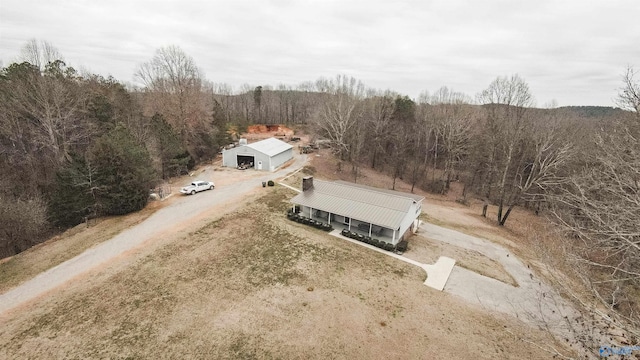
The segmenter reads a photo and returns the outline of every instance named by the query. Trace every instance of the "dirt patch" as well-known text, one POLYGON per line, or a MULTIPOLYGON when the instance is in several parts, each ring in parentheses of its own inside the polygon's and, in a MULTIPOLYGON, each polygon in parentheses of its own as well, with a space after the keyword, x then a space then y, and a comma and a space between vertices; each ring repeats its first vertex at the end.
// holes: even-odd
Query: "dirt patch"
POLYGON ((268 138, 273 137, 279 138, 283 140, 287 140, 294 136, 295 131, 283 125, 273 124, 275 125, 251 125, 247 127, 247 132, 239 136, 248 140, 260 140, 268 138))
POLYGON ((251 125, 247 127, 247 134, 259 134, 272 133, 283 136, 289 136, 294 134, 293 130, 283 125, 251 125))
POLYGON ((250 206, 191 231, 183 237, 165 244, 127 267, 76 291, 53 295, 29 311, 24 311, 0 321, 0 354, 9 358, 109 358, 193 358, 248 359, 255 358, 320 359, 333 358, 408 359, 423 358, 446 359, 543 358, 549 355, 538 347, 517 340, 522 337, 563 348, 542 331, 524 326, 515 319, 491 315, 445 293, 433 291, 422 284, 425 275, 421 269, 333 237, 321 231, 287 220, 281 212, 292 192, 277 186, 250 206))

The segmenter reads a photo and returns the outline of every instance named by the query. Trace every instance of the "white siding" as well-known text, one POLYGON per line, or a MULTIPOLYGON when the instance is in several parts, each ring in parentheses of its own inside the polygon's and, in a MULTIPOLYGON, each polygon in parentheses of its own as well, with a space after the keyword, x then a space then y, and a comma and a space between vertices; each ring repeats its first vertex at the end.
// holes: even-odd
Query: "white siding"
POLYGON ((272 171, 274 170, 289 160, 293 158, 293 149, 291 148, 271 157, 271 161, 270 166, 272 171))
POLYGON ((414 221, 420 216, 421 212, 421 208, 422 202, 413 203, 406 215, 403 219, 400 226, 400 231, 396 233, 396 237, 394 245, 398 243, 400 239, 409 229, 414 221))
POLYGON ((237 159, 236 152, 232 150, 234 150, 238 148, 234 148, 227 150, 223 150, 222 157, 223 155, 223 166, 228 167, 237 167, 237 159))
POLYGON ((248 146, 244 145, 245 146, 240 146, 223 151, 223 166, 228 167, 238 167, 237 158, 238 155, 245 156, 254 156, 254 168, 257 168, 259 162, 262 162, 261 169, 267 171, 273 171, 283 164, 287 161, 293 158, 293 149, 291 148, 287 149, 282 152, 271 157, 267 154, 261 152, 248 146))
POLYGON ((262 162, 261 166, 261 170, 269 170, 269 167, 270 157, 266 154, 255 151, 253 151, 254 161, 254 168, 258 168, 259 161, 260 162, 262 162))

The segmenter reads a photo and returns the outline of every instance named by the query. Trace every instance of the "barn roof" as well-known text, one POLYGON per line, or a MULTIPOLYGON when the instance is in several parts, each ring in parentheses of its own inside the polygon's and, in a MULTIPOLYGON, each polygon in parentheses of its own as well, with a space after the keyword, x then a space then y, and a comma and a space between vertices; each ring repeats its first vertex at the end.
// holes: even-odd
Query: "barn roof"
POLYGON ((253 143, 245 145, 247 147, 265 154, 269 156, 274 156, 292 148, 291 145, 278 139, 274 138, 269 138, 253 143))
POLYGON ((290 201, 293 203, 344 216, 392 229, 400 228, 401 223, 411 209, 411 204, 420 202, 425 198, 418 195, 405 193, 397 191, 380 189, 341 181, 331 182, 314 180, 312 188, 297 195, 290 201))

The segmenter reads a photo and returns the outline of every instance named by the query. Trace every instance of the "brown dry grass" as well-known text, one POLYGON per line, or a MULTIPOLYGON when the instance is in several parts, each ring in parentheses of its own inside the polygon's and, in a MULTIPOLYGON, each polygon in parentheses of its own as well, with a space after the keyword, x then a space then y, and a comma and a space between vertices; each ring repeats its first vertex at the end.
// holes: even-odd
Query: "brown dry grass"
POLYGON ((518 341, 517 336, 563 348, 542 331, 526 327, 514 319, 490 314, 445 293, 434 291, 421 284, 425 275, 420 269, 297 223, 289 222, 282 214, 293 191, 276 187, 258 201, 171 242, 103 280, 81 289, 52 295, 27 311, 18 312, 0 321, 0 358, 114 358, 339 359, 445 359, 544 358, 550 355, 532 345, 518 341))
MULTIPOLYGON (((109 240, 121 232, 145 220, 156 211, 174 202, 177 196, 182 195, 177 191, 183 186, 209 170, 216 171, 216 183, 224 185, 231 183, 237 179, 237 173, 232 169, 220 168, 221 158, 209 163, 204 163, 192 171, 193 176, 187 175, 170 179, 167 184, 171 187, 174 197, 168 198, 164 201, 150 201, 143 210, 123 216, 112 216, 93 219, 86 224, 80 224, 57 235, 48 240, 12 257, 0 260, 0 292, 4 292, 39 274, 76 256, 88 249, 102 242, 109 240)), ((258 173, 248 173, 241 176, 258 176, 258 173)))
MULTIPOLYGON (((413 192, 425 197, 421 218, 426 221, 460 231, 464 233, 488 239, 506 247, 532 264, 542 269, 541 261, 547 262, 553 266, 563 266, 562 270, 570 270, 563 258, 564 252, 558 246, 563 243, 553 231, 548 220, 541 216, 537 216, 525 209, 515 207, 504 227, 497 226, 497 206, 490 206, 486 218, 481 216, 482 204, 479 200, 471 200, 469 207, 454 201, 461 197, 462 184, 453 182, 449 194, 443 195, 433 194, 422 190, 416 187, 413 192), (543 254, 545 259, 540 259, 543 254)), ((350 166, 345 163, 341 165, 342 171, 338 171, 338 162, 328 151, 323 149, 318 153, 312 154, 310 167, 319 179, 354 181, 354 177, 350 166)), ((388 189, 392 188, 392 178, 366 167, 360 168, 357 183, 388 189)), ((395 190, 411 192, 411 185, 397 178, 395 190)))
POLYGON ((146 208, 138 212, 124 216, 117 216, 101 218, 92 220, 87 224, 81 224, 67 231, 10 258, 4 259, 0 264, 0 292, 4 292, 44 271, 76 256, 95 245, 112 238, 119 233, 143 221, 163 205, 159 202, 151 202, 146 208))
MULTIPOLYGON (((476 214, 476 206, 469 207, 455 202, 461 192, 461 184, 452 183, 452 190, 446 195, 438 195, 425 192, 417 187, 413 188, 414 193, 425 196, 422 219, 437 224, 452 228, 470 234, 488 238, 493 240, 496 236, 501 237, 500 244, 508 243, 513 246, 513 242, 505 239, 503 234, 487 220, 476 214)), ((456 259, 458 265, 486 276, 491 277, 511 285, 517 286, 516 282, 504 269, 501 264, 477 252, 436 241, 420 236, 414 236, 409 239, 411 243, 410 250, 405 255, 410 258, 426 263, 434 263, 441 256, 448 256, 456 259)), ((354 175, 350 165, 342 164, 341 171, 337 171, 339 161, 332 156, 328 150, 323 149, 311 156, 311 163, 303 172, 289 178, 289 185, 300 187, 302 177, 306 174, 315 175, 323 179, 353 181, 354 175)), ((391 189, 393 184, 392 179, 385 175, 371 169, 364 167, 359 169, 358 183, 381 188, 391 189)), ((395 190, 407 192, 411 192, 412 185, 397 178, 395 190)))
POLYGON ((409 240, 411 245, 408 251, 404 253, 404 256, 423 263, 431 264, 436 262, 440 256, 446 256, 456 260, 456 265, 514 286, 519 286, 515 280, 504 268, 500 263, 476 251, 463 248, 439 241, 432 240, 426 237, 419 235, 414 235, 409 240))

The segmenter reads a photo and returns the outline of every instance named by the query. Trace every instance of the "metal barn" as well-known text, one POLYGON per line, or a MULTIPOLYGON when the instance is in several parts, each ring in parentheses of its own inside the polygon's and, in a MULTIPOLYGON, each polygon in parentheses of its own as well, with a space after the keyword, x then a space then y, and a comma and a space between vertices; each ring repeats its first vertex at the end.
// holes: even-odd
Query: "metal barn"
POLYGON ((250 144, 243 144, 237 147, 226 150, 223 150, 223 166, 228 167, 237 167, 244 164, 247 168, 253 168, 257 170, 273 171, 286 162, 293 158, 293 146, 285 142, 275 138, 269 138, 250 144))

